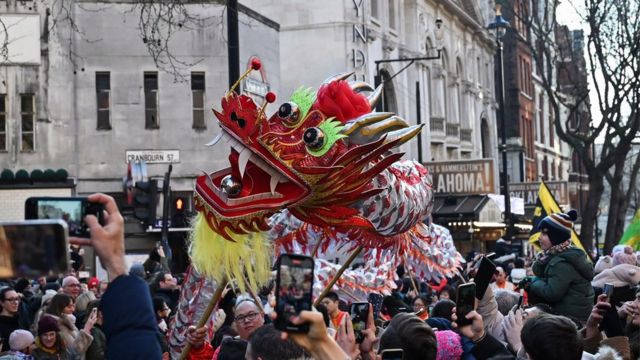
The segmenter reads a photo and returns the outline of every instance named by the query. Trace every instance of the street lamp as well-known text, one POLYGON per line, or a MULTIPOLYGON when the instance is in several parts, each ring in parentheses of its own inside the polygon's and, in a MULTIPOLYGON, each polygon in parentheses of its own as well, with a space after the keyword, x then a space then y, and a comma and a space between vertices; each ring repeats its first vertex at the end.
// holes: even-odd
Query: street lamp
POLYGON ((504 218, 506 229, 505 239, 510 240, 513 235, 513 226, 508 182, 507 153, 507 144, 505 112, 504 77, 503 54, 503 49, 502 38, 510 26, 509 22, 502 17, 500 5, 496 5, 494 21, 488 25, 488 30, 494 33, 497 49, 495 59, 495 70, 497 74, 496 94, 499 108, 496 115, 501 127, 500 131, 501 141, 500 151, 502 152, 502 159, 501 186, 504 197, 504 206, 505 204, 504 218))
MULTIPOLYGON (((437 18, 435 22, 435 33, 437 54, 434 56, 430 56, 409 58, 387 59, 378 60, 374 61, 376 67, 374 81, 376 90, 380 84, 391 80, 404 71, 416 61, 440 59, 443 46, 443 32, 442 27, 443 23, 442 19, 437 18), (393 62, 410 62, 391 77, 383 79, 380 73, 380 64, 385 63, 390 63, 393 62)), ((421 125, 421 105, 420 82, 416 80, 416 113, 417 123, 421 125)), ((387 111, 384 107, 385 99, 385 95, 383 90, 382 99, 376 106, 376 111, 380 112, 387 111)), ((418 135, 418 161, 422 164, 422 138, 418 135)))

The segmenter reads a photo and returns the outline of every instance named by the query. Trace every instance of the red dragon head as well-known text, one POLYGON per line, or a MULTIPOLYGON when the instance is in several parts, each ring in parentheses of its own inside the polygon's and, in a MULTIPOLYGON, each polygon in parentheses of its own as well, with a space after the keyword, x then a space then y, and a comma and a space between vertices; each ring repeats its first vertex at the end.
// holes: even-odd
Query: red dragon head
POLYGON ((370 228, 372 224, 351 205, 377 194, 381 190, 368 186, 373 178, 403 155, 388 151, 413 137, 420 131, 421 126, 410 126, 402 119, 390 113, 376 113, 371 110, 381 95, 381 87, 375 90, 365 83, 345 81, 352 74, 342 74, 326 80, 315 94, 309 89, 298 89, 288 102, 281 104, 278 111, 268 119, 261 108, 250 97, 232 92, 222 99, 222 112, 214 110, 222 131, 208 146, 220 142, 228 144, 230 167, 198 177, 195 196, 197 209, 205 214, 209 227, 231 241, 230 233, 240 234, 268 229, 267 218, 279 210, 286 208, 299 219, 313 224, 370 228), (360 92, 371 92, 367 98, 360 92))

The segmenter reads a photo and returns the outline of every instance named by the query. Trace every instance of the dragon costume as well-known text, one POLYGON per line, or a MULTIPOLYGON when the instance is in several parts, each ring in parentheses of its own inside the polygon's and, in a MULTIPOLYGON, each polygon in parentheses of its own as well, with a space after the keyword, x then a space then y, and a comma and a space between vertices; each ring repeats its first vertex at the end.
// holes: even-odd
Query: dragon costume
MULTIPOLYGON (((198 214, 194 220, 189 251, 193 266, 200 274, 216 281, 226 279, 243 279, 237 284, 254 288, 269 279, 274 243, 277 251, 300 250, 309 254, 316 247, 321 255, 331 246, 340 249, 365 248, 365 263, 388 270, 371 278, 371 286, 367 287, 363 277, 345 275, 345 281, 360 285, 357 291, 390 289, 393 283, 389 277, 399 262, 406 261, 420 276, 439 277, 455 274, 462 259, 451 242, 434 242, 430 227, 422 221, 430 215, 433 201, 431 177, 425 167, 418 162, 402 160, 397 148, 418 134, 423 125, 410 125, 403 119, 391 113, 372 111, 382 92, 382 87, 375 89, 363 82, 348 82, 349 73, 327 78, 316 92, 302 87, 269 118, 264 111, 265 105, 259 106, 248 96, 231 91, 222 98, 221 111, 214 110, 221 129, 217 137, 207 145, 224 144, 229 148, 229 167, 197 177, 195 191, 195 204, 198 214)), ((179 309, 176 317, 189 320, 179 309)), ((194 285, 185 296, 194 297, 194 285)), ((331 270, 331 264, 317 265, 331 270)), ((275 96, 268 94, 266 100, 273 101, 275 96)), ((181 339, 179 335, 171 343, 176 344, 181 339)))

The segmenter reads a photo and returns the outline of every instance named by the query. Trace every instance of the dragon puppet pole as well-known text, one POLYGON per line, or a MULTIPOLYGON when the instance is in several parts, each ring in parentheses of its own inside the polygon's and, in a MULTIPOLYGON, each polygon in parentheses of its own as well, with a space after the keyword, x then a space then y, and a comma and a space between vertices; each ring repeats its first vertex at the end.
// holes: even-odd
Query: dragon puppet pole
POLYGON ((414 275, 412 271, 410 269, 409 264, 407 260, 406 255, 404 259, 404 264, 406 269, 409 274, 411 282, 413 288, 416 293, 416 295, 417 297, 420 293, 417 287, 414 279, 414 275))
MULTIPOLYGON (((225 277, 218 285, 214 294, 212 298, 199 321, 196 328, 200 328, 204 326, 207 322, 213 311, 217 305, 228 282, 228 281, 225 277)), ((183 349, 180 355, 179 360, 186 360, 187 356, 191 349, 191 344, 187 343, 183 349)))
POLYGON ((345 271, 360 253, 363 249, 363 246, 358 246, 353 252, 326 287, 315 301, 313 305, 317 307, 321 302, 324 297, 329 293, 337 281, 345 271))

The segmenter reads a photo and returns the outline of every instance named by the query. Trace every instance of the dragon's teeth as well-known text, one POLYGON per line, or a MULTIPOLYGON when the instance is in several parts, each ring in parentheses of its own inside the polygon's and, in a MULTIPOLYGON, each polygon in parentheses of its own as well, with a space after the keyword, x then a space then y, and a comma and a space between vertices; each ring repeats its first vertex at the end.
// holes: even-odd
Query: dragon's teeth
POLYGON ((243 178, 246 167, 247 164, 252 155, 252 151, 247 148, 246 148, 240 152, 238 160, 238 165, 241 178, 243 178))
POLYGON ((280 176, 278 175, 273 174, 271 175, 270 184, 270 188, 271 194, 275 194, 275 191, 277 186, 280 181, 280 176))
POLYGON ((206 144, 204 145, 208 146, 212 146, 219 142, 224 136, 224 131, 221 131, 213 140, 206 144))

